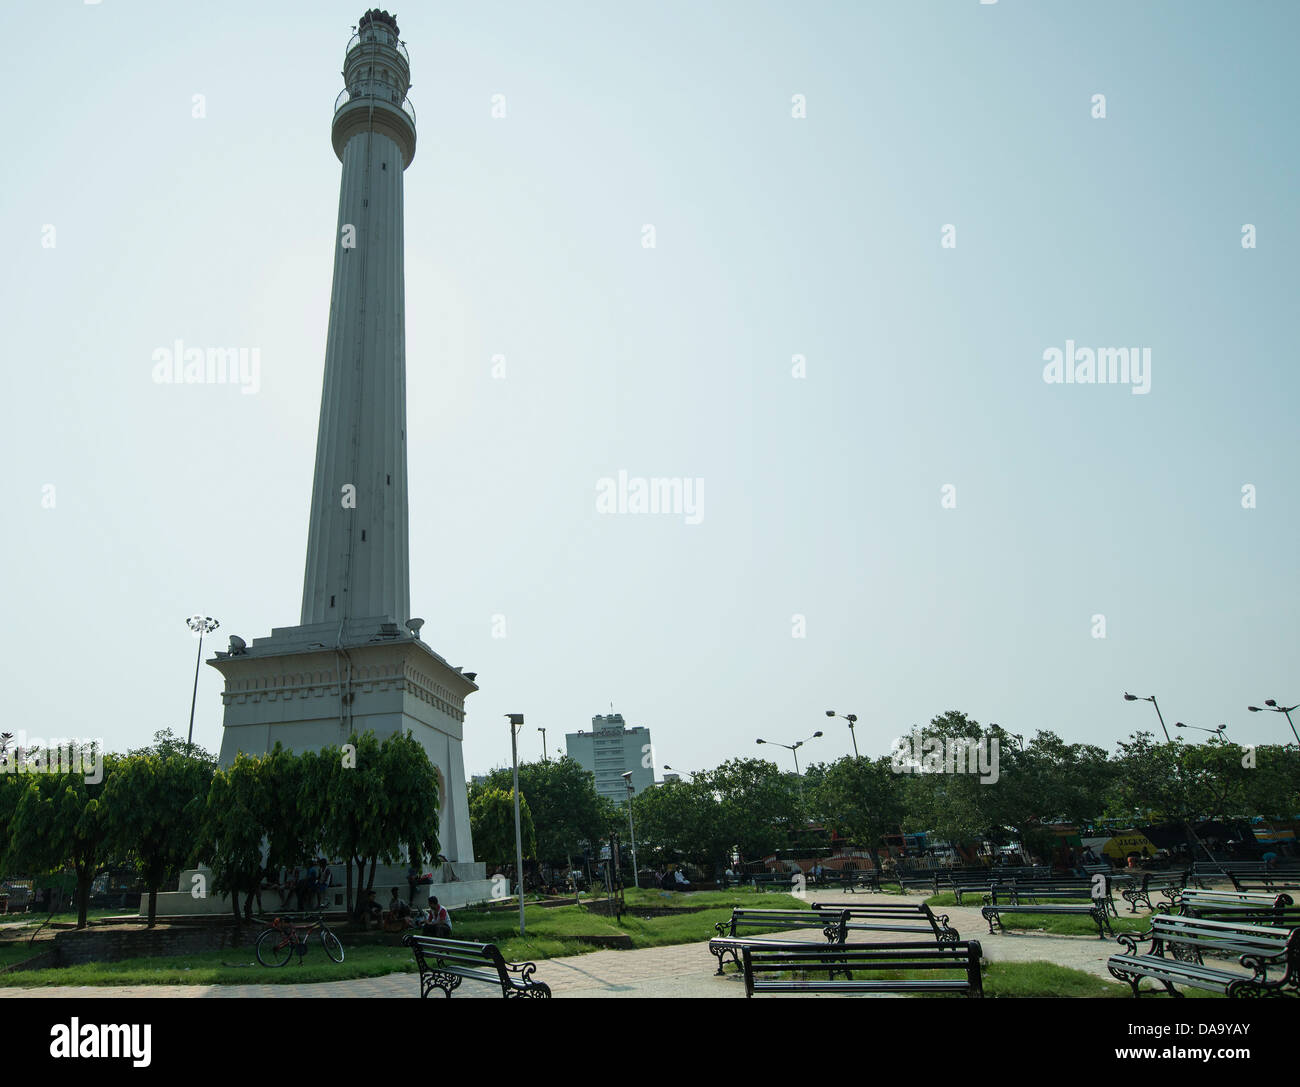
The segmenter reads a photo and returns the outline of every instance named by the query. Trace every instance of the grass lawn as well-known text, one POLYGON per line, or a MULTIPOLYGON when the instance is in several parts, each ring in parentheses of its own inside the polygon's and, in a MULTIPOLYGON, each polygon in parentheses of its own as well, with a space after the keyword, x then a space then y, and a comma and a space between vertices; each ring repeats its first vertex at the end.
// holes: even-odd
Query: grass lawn
MULTIPOLYGON (((733 904, 780 909, 807 906, 788 895, 740 890, 671 895, 671 900, 657 891, 632 889, 626 896, 628 908, 620 922, 577 906, 549 908, 525 904, 525 937, 519 937, 517 911, 456 910, 452 913, 455 938, 497 944, 507 961, 539 960, 598 951, 598 946, 576 940, 577 936, 626 934, 636 948, 702 941, 715 935, 714 922, 728 919, 733 904), (697 912, 646 919, 637 915, 635 909, 685 904, 708 907, 697 912)), ((347 951, 344 964, 331 963, 317 943, 312 943, 302 966, 295 961, 281 968, 263 968, 256 961, 253 944, 259 931, 253 928, 243 948, 155 958, 92 964, 0 976, 0 986, 159 984, 275 984, 344 980, 415 971, 413 957, 407 948, 350 944, 346 930, 337 929, 347 951)), ((26 951, 7 960, 0 957, 0 966, 27 957, 26 951)), ((705 955, 702 969, 710 964, 705 955)))
POLYGON ((0 975, 0 986, 21 987, 68 985, 195 984, 287 984, 332 981, 383 976, 395 972, 414 972, 413 956, 405 947, 364 946, 346 947, 346 961, 339 965, 328 959, 318 942, 311 946, 300 967, 295 959, 283 967, 263 968, 256 961, 252 940, 240 948, 167 957, 125 960, 113 963, 93 963, 54 969, 0 975))
MULTIPOLYGON (((49 918, 51 924, 76 924, 78 912, 74 909, 54 914, 52 918, 47 914, 35 912, 0 916, 0 926, 10 926, 9 933, 25 929, 30 935, 30 929, 41 925, 49 918)), ((136 916, 135 911, 127 910, 92 909, 87 912, 88 921, 126 916, 136 916)))
POLYGON ((0 944, 0 969, 34 956, 47 949, 47 944, 39 943, 29 948, 25 940, 7 944, 0 944))
POLYGON ((716 935, 714 922, 729 920, 733 906, 779 909, 807 908, 807 904, 782 893, 741 890, 665 894, 655 889, 625 890, 626 911, 620 921, 577 907, 525 906, 525 938, 518 935, 518 911, 482 911, 460 910, 453 914, 455 938, 497 944, 507 961, 537 960, 592 951, 600 948, 573 940, 574 935, 627 935, 635 949, 704 941, 716 935), (637 915, 637 909, 677 907, 708 907, 679 915, 646 917, 637 915))

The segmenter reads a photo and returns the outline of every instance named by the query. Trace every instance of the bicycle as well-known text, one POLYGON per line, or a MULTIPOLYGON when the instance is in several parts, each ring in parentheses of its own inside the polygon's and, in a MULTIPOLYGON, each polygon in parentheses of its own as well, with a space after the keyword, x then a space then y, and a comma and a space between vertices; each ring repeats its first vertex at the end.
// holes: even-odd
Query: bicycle
POLYGON ((329 958, 338 964, 344 961, 344 950, 340 940, 324 923, 322 910, 308 925, 298 928, 291 922, 277 917, 269 927, 259 935, 256 946, 256 956, 260 964, 267 967, 280 967, 286 965, 296 951, 300 966, 307 950, 310 934, 318 929, 321 943, 329 958))

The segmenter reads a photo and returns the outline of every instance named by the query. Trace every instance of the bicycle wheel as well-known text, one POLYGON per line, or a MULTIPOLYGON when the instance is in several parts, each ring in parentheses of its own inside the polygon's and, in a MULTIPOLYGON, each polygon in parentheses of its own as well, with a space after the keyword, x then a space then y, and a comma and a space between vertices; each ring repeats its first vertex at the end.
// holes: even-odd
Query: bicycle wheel
POLYGON ((265 930, 259 937, 256 946, 256 956, 260 964, 267 967, 281 967, 288 963, 293 951, 292 942, 289 936, 273 928, 265 930))
POLYGON ((328 956, 336 963, 342 963, 344 959, 344 949, 338 937, 330 930, 322 928, 321 933, 321 941, 328 956))

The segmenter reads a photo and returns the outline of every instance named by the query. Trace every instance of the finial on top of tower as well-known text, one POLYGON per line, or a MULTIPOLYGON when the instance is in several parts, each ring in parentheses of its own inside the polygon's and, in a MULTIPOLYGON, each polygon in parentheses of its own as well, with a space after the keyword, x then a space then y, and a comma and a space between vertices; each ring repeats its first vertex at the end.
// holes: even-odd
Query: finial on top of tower
POLYGON ((400 31, 395 18, 386 11, 378 9, 370 9, 360 18, 359 27, 364 28, 376 22, 384 24, 390 27, 395 35, 399 35, 400 31))

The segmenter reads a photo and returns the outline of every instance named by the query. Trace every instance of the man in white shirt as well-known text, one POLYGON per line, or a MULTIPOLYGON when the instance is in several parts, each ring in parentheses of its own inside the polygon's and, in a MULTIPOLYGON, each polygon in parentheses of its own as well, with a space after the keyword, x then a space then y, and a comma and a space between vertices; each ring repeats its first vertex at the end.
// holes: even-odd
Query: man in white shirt
POLYGON ((451 918, 446 908, 440 905, 437 897, 431 895, 429 901, 430 922, 425 926, 424 934, 435 937, 451 938, 452 933, 451 918))

